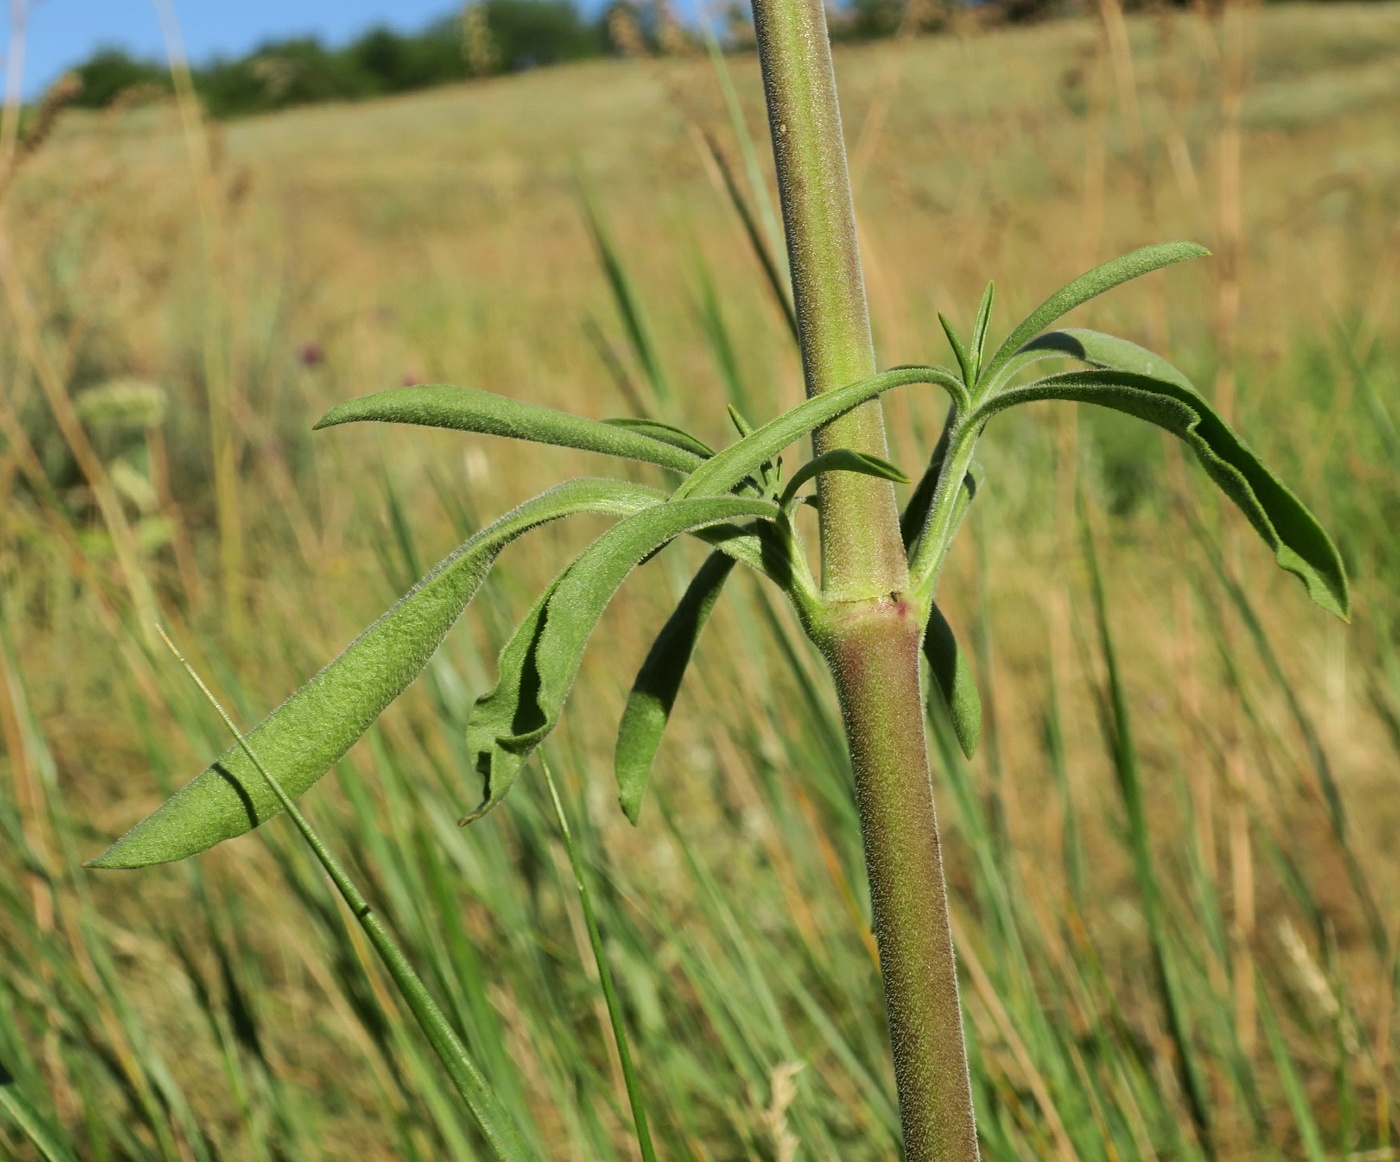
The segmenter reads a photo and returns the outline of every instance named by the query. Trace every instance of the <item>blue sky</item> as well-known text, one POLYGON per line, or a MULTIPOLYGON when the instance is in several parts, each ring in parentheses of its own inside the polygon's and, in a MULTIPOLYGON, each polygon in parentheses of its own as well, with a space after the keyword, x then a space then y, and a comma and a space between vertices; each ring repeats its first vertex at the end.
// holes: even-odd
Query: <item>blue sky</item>
MULTIPOLYGON (((457 7, 457 0, 172 0, 190 58, 197 62, 217 53, 233 55, 246 52, 264 39, 313 33, 332 43, 343 41, 377 23, 411 31, 457 7)), ((140 55, 164 58, 163 40, 154 0, 30 0, 23 90, 27 99, 36 96, 66 68, 82 60, 101 44, 116 44, 140 55)), ((5 27, 9 3, 0 4, 0 28, 5 27)), ((0 43, 8 43, 8 33, 0 32, 0 43)))

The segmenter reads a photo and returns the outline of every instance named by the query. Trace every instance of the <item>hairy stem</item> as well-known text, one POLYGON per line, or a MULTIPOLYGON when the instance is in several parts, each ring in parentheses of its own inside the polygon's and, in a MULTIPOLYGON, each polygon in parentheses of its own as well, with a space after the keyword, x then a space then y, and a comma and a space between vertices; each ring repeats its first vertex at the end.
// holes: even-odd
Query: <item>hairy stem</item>
MULTIPOLYGON (((777 170, 807 392, 812 395, 873 376, 876 368, 824 10, 821 0, 756 0, 753 7, 777 170)), ((840 598, 872 597, 905 588, 907 571, 891 483, 849 473, 829 473, 819 478, 823 517, 821 531, 824 588, 840 598)), ((880 404, 872 400, 813 433, 814 451, 819 455, 836 447, 888 458, 880 404)))
MULTIPOLYGON (((921 618, 909 591, 909 573, 891 484, 848 472, 819 476, 824 613, 817 634, 837 685, 853 765, 908 1162, 976 1162, 978 1155, 955 966, 923 719, 920 672, 921 618)), ((777 169, 807 391, 810 396, 871 376, 875 365, 823 0, 754 0, 754 14, 777 169)), ((872 401, 813 433, 817 455, 839 447, 887 457, 881 406, 872 401)))
POLYGON ((896 1076, 906 1157, 911 1162, 976 1162, 978 1151, 938 828, 925 741, 919 671, 922 625, 911 600, 887 599, 842 610, 826 652, 836 680, 853 767, 896 1076))

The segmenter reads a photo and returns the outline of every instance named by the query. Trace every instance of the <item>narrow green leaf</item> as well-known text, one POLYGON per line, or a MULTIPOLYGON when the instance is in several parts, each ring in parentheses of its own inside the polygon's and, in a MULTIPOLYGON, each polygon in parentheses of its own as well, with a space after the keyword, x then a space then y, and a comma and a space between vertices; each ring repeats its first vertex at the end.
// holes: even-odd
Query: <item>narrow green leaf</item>
POLYGON ((475 432, 601 453, 655 464, 684 473, 690 472, 702 458, 695 452, 626 425, 593 420, 490 392, 447 385, 425 385, 392 389, 343 402, 332 409, 315 424, 317 430, 349 422, 370 421, 402 423, 475 432))
POLYGON ((1308 1162, 1326 1162, 1328 1155, 1325 1149, 1319 1127, 1304 1086, 1290 1055, 1271 1002, 1265 992, 1262 978, 1256 973, 1256 994, 1260 999, 1258 1011, 1283 1089, 1302 1143, 1304 1155, 1308 1162))
MULTIPOLYGON (((1067 328, 1042 334, 1023 345, 1001 368, 996 377, 997 384, 1006 384, 1027 367, 1049 359, 1074 359, 1098 368, 1111 368, 1152 376, 1175 383, 1190 390, 1195 390, 1189 378, 1159 355, 1125 339, 1088 329, 1067 328)), ((998 385, 992 385, 991 394, 995 394, 998 385)))
POLYGON ((63 1143, 58 1140, 30 1106, 11 1079, 5 1075, 0 1066, 0 1109, 22 1132, 45 1162, 74 1162, 74 1156, 63 1143))
POLYGON ((932 606, 923 641, 924 652, 932 672, 934 684, 949 715, 956 738, 966 757, 972 759, 981 735, 982 711, 980 697, 972 671, 947 620, 936 605, 932 606))
POLYGON ((779 507, 785 509, 791 504, 799 488, 809 480, 823 472, 844 471, 871 476, 901 484, 909 483, 909 477, 895 465, 879 457, 846 449, 837 449, 818 456, 802 465, 786 486, 779 502, 779 507))
POLYGON ((483 784, 483 800, 465 821, 475 820, 497 805, 511 788, 526 758, 556 725, 594 627, 614 593, 637 564, 679 535, 745 518, 775 518, 779 512, 772 504, 756 500, 725 497, 676 500, 633 514, 595 541, 558 577, 531 610, 501 652, 497 685, 476 702, 467 730, 467 742, 483 784))
POLYGON ((198 673, 161 628, 160 636, 235 738, 237 748, 254 769, 285 811, 353 914, 471 1112, 496 1157, 502 1162, 532 1162, 534 1156, 496 1093, 415 969, 359 888, 283 786, 263 762, 198 673))
POLYGON ((1171 242, 1144 247, 1097 267, 1060 288, 1008 335, 981 374, 981 379, 990 380, 1025 343, 1056 320, 1083 303, 1123 283, 1177 262, 1207 256, 1210 252, 1197 244, 1185 242, 1171 242))
POLYGON ((727 405, 727 412, 732 423, 741 438, 745 438, 753 432, 753 426, 732 402, 727 405))
POLYGON ((995 282, 989 282, 984 292, 977 315, 972 338, 971 353, 974 369, 974 383, 980 371, 984 356, 986 339, 995 293, 995 282))
MULTIPOLYGON (((577 479, 562 484, 525 503, 471 538, 429 572, 417 585, 338 656, 246 736, 249 743, 293 799, 305 792, 343 755, 390 702, 416 677, 482 584, 499 552, 518 536, 542 524, 574 513, 591 512, 628 516, 649 507, 664 507, 661 492, 615 480, 577 479)), ((240 748, 236 745, 89 865, 102 868, 133 868, 182 859, 249 830, 281 812, 280 803, 240 748)))
POLYGON ((1101 369, 1116 369, 1167 381, 1194 393, 1195 389, 1189 378, 1161 356, 1128 340, 1089 329, 1068 328, 1040 335, 1023 346, 1016 356, 1028 355, 1039 359, 1060 357, 1075 359, 1101 369))
POLYGON ((611 236, 591 185, 582 169, 577 168, 576 176, 580 201, 620 318, 627 332, 633 351, 651 386, 655 400, 664 409, 668 408, 673 397, 639 296, 631 280, 620 252, 611 236))
POLYGON ((973 356, 956 331, 952 323, 943 312, 939 312, 937 316, 958 364, 965 384, 970 386, 976 382, 976 368, 973 356))
MULTIPOLYGON (((721 175, 732 205, 740 217, 751 247, 764 272, 766 284, 787 325, 788 331, 795 345, 800 343, 798 322, 792 301, 787 272, 778 256, 784 252, 780 229, 775 236, 778 241, 776 248, 771 248, 761 235, 758 222, 736 180, 727 158, 710 130, 702 128, 702 135, 710 155, 721 175)), ((760 209, 765 211, 765 225, 769 224, 766 184, 761 181, 755 184, 754 177, 759 171, 750 165, 750 185, 759 196, 760 209)), ((739 129, 739 137, 747 162, 754 157, 746 125, 739 129)), ((719 70, 722 82, 727 82, 727 72, 720 56, 719 70)), ((725 88, 726 101, 733 96, 732 88, 725 88)), ((700 23, 708 31, 705 20, 700 23)))
POLYGON ((687 497, 722 495, 785 448, 815 428, 892 388, 912 383, 929 383, 943 386, 957 399, 964 389, 954 376, 944 369, 935 367, 906 367, 893 369, 859 382, 825 392, 808 399, 724 449, 695 469, 673 494, 673 501, 687 497))
POLYGON ((654 642, 632 686, 619 727, 615 753, 615 767, 621 807, 629 820, 636 824, 654 758, 697 641, 735 563, 732 557, 715 551, 697 573, 654 642))
POLYGON ((1084 556, 1088 567, 1092 600, 1106 682, 1099 694, 1100 721, 1127 818, 1127 844, 1132 860, 1148 934, 1152 945, 1157 988, 1161 998, 1166 1027, 1174 1047, 1178 1077, 1199 1139, 1209 1142, 1212 1110, 1205 1079, 1192 1035, 1190 1016, 1174 963, 1170 928, 1163 917, 1160 886, 1153 858, 1139 756, 1134 739, 1131 716, 1110 624, 1108 602, 1093 532, 1081 492, 1077 494, 1084 556))
POLYGON ((699 288, 699 300, 696 304, 698 319, 704 331, 729 402, 743 409, 752 410, 752 404, 745 383, 733 337, 725 317, 720 295, 702 255, 697 248, 693 261, 699 288))
POLYGON ((691 453, 701 459, 706 459, 714 455, 714 450, 697 437, 679 427, 647 418, 622 417, 605 419, 603 423, 637 433, 691 453))
POLYGON ((540 762, 563 838, 585 922, 624 1080, 624 1085, 633 1115, 633 1130, 643 1162, 657 1162, 644 1097, 632 1055, 621 1004, 605 950, 602 936, 584 874, 583 862, 574 839, 558 789, 545 754, 541 751, 540 762))
POLYGON ((1117 370, 1062 373, 1003 391, 983 402, 974 417, 978 423, 1015 404, 1048 399, 1064 399, 1104 406, 1155 424, 1184 440, 1194 451, 1209 476, 1239 508, 1273 551, 1279 566, 1301 578, 1313 602, 1347 620, 1350 612, 1347 576, 1338 551, 1315 517, 1194 389, 1177 380, 1117 370))

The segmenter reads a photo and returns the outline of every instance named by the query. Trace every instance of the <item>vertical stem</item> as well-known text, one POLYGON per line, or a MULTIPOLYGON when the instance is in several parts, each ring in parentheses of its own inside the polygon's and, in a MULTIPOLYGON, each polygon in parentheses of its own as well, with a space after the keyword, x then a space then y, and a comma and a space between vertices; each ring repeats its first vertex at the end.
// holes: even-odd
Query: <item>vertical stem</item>
MULTIPOLYGON (((753 6, 788 249, 807 393, 813 395, 871 376, 876 368, 824 9, 821 0, 756 0, 753 6)), ((891 483, 850 473, 834 473, 821 476, 823 581, 828 593, 839 598, 868 598, 903 589, 908 576, 891 483)), ((872 400, 814 433, 815 452, 844 447, 883 457, 888 455, 880 404, 872 400)))
POLYGON ((978 1150, 941 851, 924 730, 921 692, 918 685, 921 627, 910 601, 883 599, 846 612, 827 652, 836 679, 853 767, 898 1092, 907 1162, 977 1162, 978 1150))
MULTIPOLYGON (((976 1162, 978 1155, 955 964, 924 728, 920 667, 922 626, 909 590, 909 573, 891 484, 849 472, 819 476, 823 590, 827 615, 818 635, 836 683, 852 760, 908 1162, 976 1162)), ((813 395, 874 374, 875 361, 823 0, 753 0, 754 18, 774 148, 807 392, 813 395)), ((874 401, 846 414, 813 434, 817 454, 838 447, 887 456, 882 407, 874 401)))

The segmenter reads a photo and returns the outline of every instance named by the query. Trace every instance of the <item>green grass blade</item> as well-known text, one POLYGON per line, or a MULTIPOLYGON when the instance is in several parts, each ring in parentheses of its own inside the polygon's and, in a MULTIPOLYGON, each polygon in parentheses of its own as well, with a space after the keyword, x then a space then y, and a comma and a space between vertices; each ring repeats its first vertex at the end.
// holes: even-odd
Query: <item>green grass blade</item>
POLYGON ((317 430, 346 423, 368 421, 410 424, 474 432, 600 453, 660 465, 683 473, 691 471, 703 457, 669 440, 659 440, 645 430, 591 419, 479 389, 442 385, 425 385, 387 390, 341 403, 330 410, 314 425, 317 430))
POLYGON ((1301 579, 1314 603, 1346 620, 1350 606, 1348 580, 1339 553, 1322 525, 1197 391, 1174 380, 1112 369, 1060 374, 1004 390, 984 401, 968 422, 984 422, 998 412, 1024 402, 1055 399, 1088 403, 1125 413, 1171 432, 1190 446, 1212 480, 1234 502, 1273 551, 1278 565, 1301 579))
POLYGON ((1083 549, 1089 572, 1095 620, 1107 684, 1103 709, 1103 725, 1128 821, 1128 840, 1154 959, 1157 981, 1167 1025, 1176 1051, 1178 1073, 1200 1141, 1209 1143, 1211 1130, 1210 1099, 1192 1042, 1187 1015, 1171 957, 1171 938, 1160 907, 1161 899, 1150 844, 1143 792, 1126 693, 1122 683, 1108 615, 1107 600, 1093 533, 1080 496, 1080 514, 1083 549))
POLYGON ((77 1162, 76 1156, 63 1145, 30 1107, 14 1083, 4 1072, 0 1065, 0 1109, 31 1143, 46 1162, 77 1162))
POLYGON ((1328 1156, 1323 1144, 1321 1133, 1301 1081, 1290 1056, 1271 1003, 1265 992, 1262 979, 1257 979, 1258 1011, 1281 1083, 1302 1142, 1305 1156, 1309 1162, 1327 1162, 1328 1156))
POLYGON ((632 1110, 634 1134, 644 1162, 657 1162, 650 1132, 645 1103, 634 1063, 618 996, 604 947, 592 899, 587 887, 582 862, 554 779, 545 755, 540 751, 540 763, 555 811, 573 874, 618 1053, 629 1103, 632 1110))
POLYGON ((674 398, 657 351, 655 343, 638 295, 605 221, 593 190, 580 168, 576 173, 579 195, 586 221, 611 291, 617 311, 627 333, 633 352, 651 387, 655 401, 663 409, 669 409, 674 398))
POLYGON ((589 546, 552 584, 502 650, 497 686, 475 703, 468 729, 468 744, 474 767, 483 779, 483 799, 464 821, 479 819, 502 800, 513 785, 526 758, 555 727, 576 675, 589 637, 614 593, 637 565, 677 536, 742 518, 776 518, 777 507, 759 500, 702 497, 653 506, 624 520, 589 546))
MULTIPOLYGON (((305 792, 341 757, 391 701, 416 677, 482 584, 500 551, 522 534, 546 522, 577 513, 598 512, 626 516, 658 503, 663 497, 651 489, 615 481, 580 479, 560 485, 525 503, 477 534, 442 562, 339 655, 249 734, 251 740, 293 798, 305 792)), ((133 868, 185 858, 251 829, 280 812, 279 801, 236 745, 89 865, 101 868, 133 868)))
POLYGON ((745 411, 753 411, 752 402, 745 384, 733 338, 724 314, 721 298, 708 267, 697 249, 694 264, 700 293, 696 311, 725 390, 728 402, 745 411))
POLYGON ((502 1103, 478 1069, 467 1050, 403 952, 360 891, 277 779, 273 776, 193 668, 161 631, 173 654, 207 698, 234 737, 240 751, 257 772, 293 822, 365 932, 395 984, 471 1112, 496 1157, 503 1162, 528 1162, 535 1157, 524 1143, 502 1103))
POLYGON ((981 380, 991 381, 1001 368, 1023 345, 1056 320, 1083 303, 1121 284, 1175 263, 1209 255, 1209 251, 1194 243, 1172 242, 1143 247, 1097 267, 1060 288, 1008 335, 981 374, 981 380))
POLYGON ((732 558, 721 552, 713 553, 697 573, 651 647, 631 689, 619 726, 615 752, 615 767, 621 807, 631 823, 637 823, 652 764, 697 641, 735 563, 732 558))

